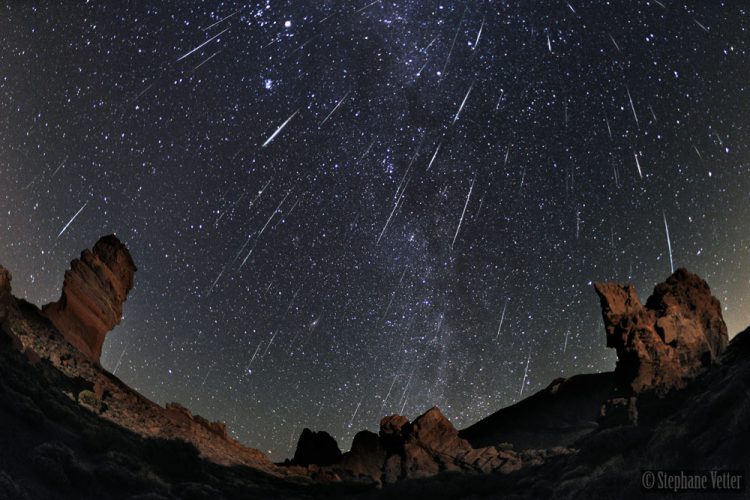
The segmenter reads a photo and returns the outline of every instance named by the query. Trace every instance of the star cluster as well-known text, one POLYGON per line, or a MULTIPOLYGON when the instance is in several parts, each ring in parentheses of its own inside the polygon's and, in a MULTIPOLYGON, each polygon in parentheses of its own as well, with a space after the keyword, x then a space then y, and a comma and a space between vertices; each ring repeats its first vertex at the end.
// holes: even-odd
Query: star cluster
POLYGON ((234 437, 279 459, 290 456, 302 427, 329 430, 346 449, 357 430, 376 427, 381 416, 397 412, 413 417, 436 404, 460 428, 547 385, 555 377, 612 369, 615 357, 605 346, 593 281, 632 282, 644 297, 677 266, 703 275, 721 302, 732 334, 750 323, 750 241, 746 233, 750 184, 748 6, 742 1, 392 1, 358 2, 269 0, 264 2, 215 1, 111 3, 10 2, 0 9, 0 171, 2 175, 0 260, 13 272, 15 293, 40 305, 58 298, 67 262, 103 234, 114 233, 129 247, 139 269, 122 324, 107 337, 102 365, 158 403, 178 401, 210 419, 226 421, 234 437))

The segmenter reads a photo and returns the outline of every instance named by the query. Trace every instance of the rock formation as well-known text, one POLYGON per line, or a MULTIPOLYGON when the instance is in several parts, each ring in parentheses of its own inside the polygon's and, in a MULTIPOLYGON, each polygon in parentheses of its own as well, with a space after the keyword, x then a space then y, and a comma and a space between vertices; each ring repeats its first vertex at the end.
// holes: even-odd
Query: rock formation
POLYGON ((259 451, 242 445, 229 436, 223 423, 211 422, 175 402, 165 408, 147 399, 101 367, 98 362, 105 334, 121 319, 122 304, 132 286, 135 267, 128 251, 113 235, 100 238, 91 251, 85 249, 80 260, 74 260, 65 275, 62 297, 58 302, 45 306, 42 312, 32 304, 12 296, 10 285, 10 273, 0 265, 0 330, 10 338, 14 349, 21 352, 31 364, 43 364, 57 371, 72 387, 58 388, 77 406, 142 437, 181 441, 192 444, 202 457, 224 465, 243 465, 275 475, 279 470, 259 451))
MULTIPOLYGON (((469 442, 459 436, 458 432, 438 408, 434 407, 411 422, 402 415, 389 415, 381 420, 379 435, 365 430, 356 435, 351 450, 343 455, 340 461, 328 468, 329 477, 341 478, 346 481, 355 481, 379 484, 388 484, 407 479, 427 478, 446 471, 475 473, 482 472, 486 473, 495 471, 505 473, 516 471, 525 465, 540 464, 553 456, 571 453, 570 449, 558 447, 547 450, 527 450, 515 453, 509 446, 473 448, 469 442)), ((318 473, 317 467, 313 472, 318 473)))
POLYGON ((306 466, 313 464, 324 466, 336 463, 341 459, 342 454, 335 439, 331 435, 324 431, 314 432, 305 427, 298 441, 292 464, 306 466))
POLYGON ((113 234, 99 239, 92 250, 83 250, 80 258, 71 261, 71 267, 65 274, 62 294, 60 299, 43 307, 42 312, 64 336, 68 341, 94 362, 99 362, 106 334, 121 321, 122 313, 122 305, 132 287, 136 268, 128 250, 113 234))
MULTIPOLYGON (((607 346, 617 349, 618 360, 615 372, 583 375, 553 381, 547 388, 459 433, 438 408, 432 408, 412 422, 402 415, 392 415, 381 419, 379 435, 364 431, 357 435, 350 451, 331 470, 337 477, 359 480, 367 478, 378 484, 429 477, 445 471, 472 472, 513 472, 527 465, 545 463, 550 457, 572 453, 570 446, 601 428, 638 423, 638 412, 644 408, 652 412, 654 399, 659 400, 672 390, 684 388, 689 381, 705 373, 726 348, 728 338, 719 303, 703 280, 681 268, 657 287, 643 306, 633 287, 607 283, 594 285, 600 298, 607 336, 607 346)), ((670 407, 662 400, 656 403, 656 413, 670 407)))
POLYGON ((706 371, 726 348, 728 337, 719 302, 711 293, 705 281, 683 269, 679 269, 665 281, 657 286, 644 307, 641 303, 633 286, 608 283, 596 283, 595 288, 600 298, 607 337, 607 346, 616 349, 618 359, 615 371, 615 384, 625 398, 648 390, 662 396, 673 389, 683 388, 687 382, 706 371))
POLYGON ((8 430, 4 465, 0 469, 0 497, 23 497, 19 484, 34 486, 38 499, 51 496, 40 481, 24 481, 27 473, 74 492, 72 499, 88 487, 92 498, 108 498, 126 486, 133 494, 151 492, 162 498, 267 496, 288 498, 327 497, 365 491, 368 486, 389 484, 382 497, 442 496, 450 499, 475 492, 477 496, 513 492, 524 498, 596 498, 606 495, 630 499, 639 492, 641 468, 657 464, 674 468, 715 467, 744 463, 750 439, 747 387, 750 376, 750 329, 738 335, 729 346, 719 304, 704 281, 681 268, 658 287, 643 306, 631 285, 597 284, 609 345, 618 351, 616 371, 554 380, 547 388, 459 433, 437 407, 411 421, 395 414, 381 419, 379 433, 363 431, 355 436, 351 449, 342 455, 334 438, 324 432, 303 431, 293 461, 283 468, 272 464, 260 451, 245 447, 230 437, 223 422, 211 422, 174 402, 163 408, 135 391, 97 364, 105 334, 121 319, 122 305, 132 285, 135 268, 128 252, 114 236, 103 238, 70 266, 60 300, 43 310, 11 295, 11 275, 0 266, 0 423, 8 430), (595 422, 596 409, 603 409, 602 418, 595 422), (428 479, 446 471, 454 474, 428 479))

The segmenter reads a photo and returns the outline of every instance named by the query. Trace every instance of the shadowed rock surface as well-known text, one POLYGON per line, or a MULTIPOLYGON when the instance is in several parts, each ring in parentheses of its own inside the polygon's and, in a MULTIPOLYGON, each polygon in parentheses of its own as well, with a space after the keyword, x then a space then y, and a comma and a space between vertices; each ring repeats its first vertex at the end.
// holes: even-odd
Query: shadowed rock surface
POLYGON ((4 268, 0 267, 0 324, 7 318, 8 312, 14 300, 11 291, 11 274, 4 268))
POLYGON ((99 362, 106 334, 121 322, 122 314, 122 306, 132 288, 136 267, 128 250, 113 234, 99 239, 92 250, 83 250, 80 259, 72 260, 70 269, 65 272, 62 294, 60 299, 43 307, 42 312, 55 326, 71 344, 95 363, 99 362))
POLYGON ((340 466, 349 472, 349 475, 355 478, 365 478, 365 481, 370 480, 376 484, 381 483, 381 479, 383 472, 383 467, 386 457, 386 452, 384 448, 379 435, 370 431, 364 430, 356 434, 353 440, 351 450, 343 454, 340 466))
POLYGON ((556 446, 569 446, 580 437, 596 429, 602 403, 610 396, 613 390, 613 372, 577 375, 566 379, 556 379, 545 389, 511 406, 504 408, 461 431, 459 435, 476 447, 496 445, 503 443, 512 443, 516 449, 549 448, 556 446))
POLYGON ((293 465, 298 465, 307 466, 312 464, 321 465, 330 465, 338 462, 341 458, 342 454, 335 439, 331 435, 324 431, 314 432, 305 427, 298 441, 294 457, 292 461, 293 465))

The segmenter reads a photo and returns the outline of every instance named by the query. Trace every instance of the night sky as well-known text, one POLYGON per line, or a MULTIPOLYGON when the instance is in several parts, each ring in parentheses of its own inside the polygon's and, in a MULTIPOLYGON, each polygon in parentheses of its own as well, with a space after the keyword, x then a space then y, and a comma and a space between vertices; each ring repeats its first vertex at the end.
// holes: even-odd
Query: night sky
POLYGON ((435 404, 460 428, 544 387, 555 377, 613 369, 615 354, 607 349, 593 281, 633 282, 643 298, 676 267, 684 266, 705 278, 721 301, 731 335, 750 324, 750 90, 750 2, 541 0, 484 2, 282 0, 262 2, 12 2, 0 6, 0 224, 0 262, 12 271, 14 292, 40 305, 58 298, 68 262, 104 234, 114 233, 128 246, 139 268, 122 323, 107 338, 101 364, 159 404, 177 400, 208 419, 226 421, 233 436, 278 460, 290 456, 302 427, 328 430, 345 450, 359 429, 376 429, 381 416, 398 412, 413 418, 435 404))

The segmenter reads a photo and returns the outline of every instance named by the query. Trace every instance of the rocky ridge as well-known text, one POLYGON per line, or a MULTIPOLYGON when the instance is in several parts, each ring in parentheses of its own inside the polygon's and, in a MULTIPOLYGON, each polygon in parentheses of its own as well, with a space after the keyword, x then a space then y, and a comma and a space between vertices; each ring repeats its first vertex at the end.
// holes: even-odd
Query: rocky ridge
POLYGON ((193 444, 203 456, 217 463, 227 465, 241 464, 278 475, 278 469, 259 451, 242 445, 228 436, 223 423, 212 422, 191 412, 177 403, 168 404, 165 408, 147 399, 101 367, 97 360, 106 334, 102 328, 119 323, 122 304, 132 283, 135 268, 127 250, 113 235, 99 239, 92 251, 83 251, 81 260, 74 260, 66 276, 61 300, 46 307, 41 311, 32 304, 12 297, 10 273, 0 266, 0 322, 18 350, 23 352, 31 363, 48 362, 68 378, 77 381, 77 392, 66 391, 67 396, 84 408, 103 418, 145 437, 180 440, 193 444))

